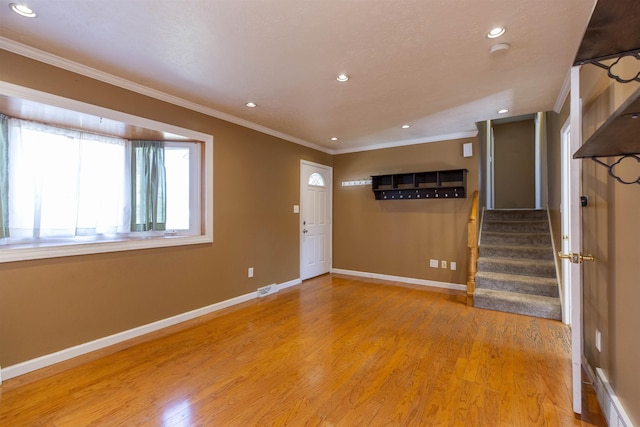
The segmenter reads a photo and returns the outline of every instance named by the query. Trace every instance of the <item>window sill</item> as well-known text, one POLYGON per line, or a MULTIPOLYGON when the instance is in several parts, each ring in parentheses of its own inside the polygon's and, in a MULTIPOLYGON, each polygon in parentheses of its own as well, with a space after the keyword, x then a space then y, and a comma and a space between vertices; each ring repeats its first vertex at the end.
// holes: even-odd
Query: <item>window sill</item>
POLYGON ((196 236, 153 236, 119 238, 107 241, 75 242, 64 243, 56 242, 47 242, 0 246, 0 263, 73 256, 125 251, 169 247, 202 244, 212 243, 212 237, 207 235, 198 235, 196 236))

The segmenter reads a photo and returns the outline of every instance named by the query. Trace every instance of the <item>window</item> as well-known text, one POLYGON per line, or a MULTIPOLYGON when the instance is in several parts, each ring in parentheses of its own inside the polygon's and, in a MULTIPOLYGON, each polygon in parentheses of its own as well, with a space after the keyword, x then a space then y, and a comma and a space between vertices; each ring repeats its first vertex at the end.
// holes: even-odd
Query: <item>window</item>
POLYGON ((113 137, 25 120, 11 118, 0 121, 0 174, 0 262, 81 254, 212 242, 212 136, 106 110, 100 109, 100 118, 105 111, 121 121, 124 116, 130 125, 151 127, 155 134, 165 136, 168 140, 148 141, 130 140, 117 136, 113 137))
POLYGON ((324 187, 325 183, 323 177, 319 173, 315 172, 310 175, 308 182, 308 185, 324 187))
POLYGON ((8 122, 8 235, 3 238, 3 244, 22 243, 50 238, 61 238, 112 235, 128 232, 125 215, 125 175, 126 171, 125 160, 126 140, 99 136, 11 118, 8 122))

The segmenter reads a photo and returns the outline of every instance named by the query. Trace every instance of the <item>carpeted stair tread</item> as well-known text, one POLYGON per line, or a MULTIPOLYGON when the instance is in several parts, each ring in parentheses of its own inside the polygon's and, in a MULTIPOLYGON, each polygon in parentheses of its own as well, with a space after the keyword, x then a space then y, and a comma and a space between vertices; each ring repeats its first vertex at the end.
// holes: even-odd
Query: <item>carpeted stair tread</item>
POLYGON ((487 289, 477 289, 474 296, 474 306, 480 308, 526 315, 557 320, 561 320, 561 307, 559 298, 536 295, 523 294, 487 289))
POLYGON ((538 295, 552 297, 559 297, 557 278, 551 278, 527 276, 489 272, 478 272, 476 276, 476 289, 486 289, 521 293, 526 294, 538 295))
POLYGON ((497 244, 520 245, 547 245, 551 248, 551 240, 549 232, 543 233, 535 233, 527 232, 529 233, 513 232, 490 232, 483 229, 481 237, 481 244, 497 244))
POLYGON ((538 244, 536 245, 512 245, 486 244, 482 244, 479 249, 480 255, 495 258, 511 258, 530 259, 553 260, 554 255, 552 249, 547 245, 538 244))
POLYGON ((547 215, 546 211, 542 210, 514 209, 511 210, 507 209, 505 210, 489 210, 484 212, 484 220, 490 220, 494 219, 507 220, 511 219, 520 220, 524 218, 531 220, 547 220, 547 215))
POLYGON ((548 221, 542 220, 485 220, 483 223, 483 230, 490 232, 508 232, 531 233, 549 233, 549 228, 548 221))
POLYGON ((482 256, 478 259, 477 272, 490 272, 511 274, 540 277, 555 277, 556 274, 554 261, 544 260, 532 260, 528 259, 524 260, 520 259, 484 257, 482 256))

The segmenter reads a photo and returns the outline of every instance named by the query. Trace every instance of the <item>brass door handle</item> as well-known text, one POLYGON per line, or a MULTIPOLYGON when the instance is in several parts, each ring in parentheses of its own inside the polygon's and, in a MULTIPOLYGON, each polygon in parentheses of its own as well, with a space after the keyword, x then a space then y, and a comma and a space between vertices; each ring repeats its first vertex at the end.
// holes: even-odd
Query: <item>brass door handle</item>
POLYGON ((567 259, 571 262, 574 263, 579 264, 585 261, 595 261, 595 259, 591 254, 587 255, 584 255, 575 253, 571 253, 571 252, 567 254, 560 252, 557 253, 560 259, 567 259))

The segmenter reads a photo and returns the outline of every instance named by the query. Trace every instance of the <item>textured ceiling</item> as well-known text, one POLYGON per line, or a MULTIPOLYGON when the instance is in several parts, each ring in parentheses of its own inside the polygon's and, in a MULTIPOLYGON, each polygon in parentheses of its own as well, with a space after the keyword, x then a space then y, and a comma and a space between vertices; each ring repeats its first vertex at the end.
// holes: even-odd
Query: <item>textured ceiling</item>
POLYGON ((133 83, 142 90, 151 89, 218 116, 331 152, 342 152, 381 146, 417 142, 475 132, 475 122, 499 117, 497 109, 508 108, 510 117, 553 109, 583 35, 596 0, 153 0, 29 0, 28 4, 39 14, 32 20, 13 13, 7 5, 0 7, 0 48, 21 52, 43 52, 133 83), (506 34, 493 41, 484 34, 499 24, 507 28, 506 34), (495 43, 508 43, 511 49, 490 54, 489 49, 495 43), (336 82, 336 75, 344 72, 352 78, 346 83, 336 82), (251 110, 243 105, 250 100, 259 105, 251 110))

